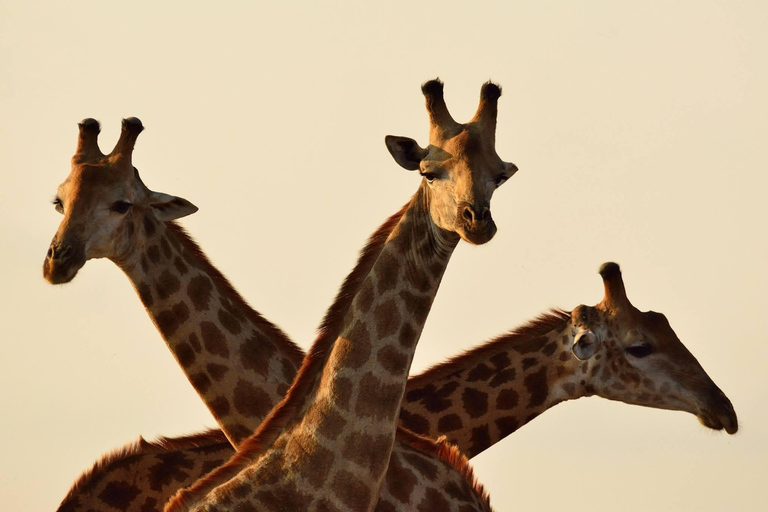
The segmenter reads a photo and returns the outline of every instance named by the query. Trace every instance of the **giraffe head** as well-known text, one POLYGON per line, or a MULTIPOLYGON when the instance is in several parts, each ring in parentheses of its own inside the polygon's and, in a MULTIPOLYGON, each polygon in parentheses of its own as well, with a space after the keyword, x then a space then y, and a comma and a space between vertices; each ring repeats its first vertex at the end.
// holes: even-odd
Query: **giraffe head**
POLYGON ((428 186, 429 208, 433 222, 442 229, 456 233, 465 240, 474 244, 482 244, 490 240, 497 231, 490 211, 490 201, 494 191, 518 170, 514 164, 502 161, 495 151, 495 136, 498 98, 502 95, 500 87, 490 82, 485 83, 481 89, 480 104, 474 117, 466 124, 457 123, 450 115, 443 96, 443 83, 438 80, 431 80, 422 86, 430 121, 429 145, 423 149, 414 139, 388 135, 385 140, 388 149, 398 164, 409 170, 418 170, 428 186))
POLYGON ((637 405, 685 411, 696 415, 704 426, 717 430, 725 429, 730 435, 738 431, 738 422, 732 403, 710 378, 695 358, 680 341, 663 314, 651 311, 641 312, 631 304, 627 298, 619 266, 614 263, 605 263, 600 270, 605 290, 604 299, 594 307, 578 306, 572 313, 572 322, 576 329, 572 350, 575 356, 583 362, 582 384, 588 393, 637 405))
POLYGON ((79 136, 76 152, 72 159, 72 169, 66 180, 59 186, 54 206, 64 217, 49 247, 43 266, 43 275, 52 285, 71 281, 88 259, 106 257, 118 262, 125 261, 132 249, 141 245, 137 238, 143 231, 139 229, 145 215, 151 215, 161 221, 172 220, 195 212, 197 208, 184 199, 152 191, 144 185, 132 163, 132 153, 137 137, 144 127, 137 118, 123 119, 121 135, 114 149, 107 156, 100 151, 97 140, 100 129, 99 123, 93 119, 86 119, 79 123, 79 136))

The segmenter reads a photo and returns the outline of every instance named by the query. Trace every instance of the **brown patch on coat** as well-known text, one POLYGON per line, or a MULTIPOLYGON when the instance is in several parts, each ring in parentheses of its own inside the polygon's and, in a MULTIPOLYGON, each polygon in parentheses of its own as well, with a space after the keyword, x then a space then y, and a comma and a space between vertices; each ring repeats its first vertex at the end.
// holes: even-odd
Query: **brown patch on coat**
POLYGON ((242 331, 242 327, 240 322, 233 315, 226 311, 221 308, 218 313, 218 317, 219 321, 224 328, 230 333, 234 335, 238 335, 242 331))
POLYGON ((268 394, 261 389, 245 379, 239 379, 234 390, 234 405, 237 411, 247 417, 257 419, 264 418, 271 409, 273 404, 271 399, 268 394))
POLYGON ((220 382, 229 370, 228 366, 215 363, 210 363, 206 365, 206 370, 211 377, 215 381, 220 382))
POLYGON ((160 275, 155 285, 159 299, 164 300, 179 290, 181 285, 179 280, 176 276, 172 274, 166 269, 160 275))
POLYGON ((155 317, 156 324, 161 333, 165 338, 169 338, 173 335, 180 325, 184 323, 189 317, 189 308, 181 301, 169 309, 158 313, 155 317))
POLYGON ((356 476, 348 471, 344 470, 339 470, 336 474, 331 483, 334 495, 351 510, 358 510, 362 506, 367 506, 372 500, 372 490, 367 483, 361 480, 356 476))
MULTIPOLYGON (((265 377, 269 377, 269 363, 272 356, 277 350, 269 340, 263 339, 259 333, 255 333, 252 337, 245 341, 240 347, 240 363, 245 369, 253 371, 259 375, 265 377)), ((291 378, 295 372, 295 369, 291 368, 291 378)))
POLYGON ((213 322, 207 321, 202 321, 200 325, 201 334, 204 346, 209 353, 220 356, 226 359, 229 357, 229 349, 227 339, 220 329, 213 322))
POLYGON ((385 484, 390 494, 397 500, 405 504, 409 503, 410 497, 418 482, 415 474, 404 465, 397 453, 393 453, 390 459, 385 484))
POLYGON ((393 419, 391 416, 392 410, 389 405, 393 403, 400 403, 403 387, 400 383, 390 384, 386 384, 382 382, 372 373, 368 371, 360 380, 357 400, 355 408, 355 412, 358 416, 365 417, 370 417, 380 421, 385 421, 393 419))
POLYGON ((150 261, 156 264, 160 262, 161 256, 159 248, 155 245, 150 245, 147 250, 147 255, 150 261))
POLYGON ((203 275, 199 275, 191 279, 187 289, 187 293, 191 300, 196 311, 207 311, 210 306, 209 304, 211 297, 213 287, 209 278, 203 275))
POLYGON ((374 312, 374 315, 376 319, 376 330, 378 339, 382 339, 392 335, 397 331, 401 323, 401 317, 398 306, 395 300, 389 300, 377 306, 374 312))
POLYGON ((454 413, 452 413, 444 416, 439 419, 437 426, 438 431, 442 433, 446 433, 455 431, 463 428, 463 423, 460 416, 454 413))
POLYGON ((188 267, 181 258, 177 256, 178 257, 175 257, 173 262, 174 266, 181 276, 182 276, 186 275, 189 271, 188 267))
POLYGON ((388 459, 382 459, 380 454, 391 452, 394 436, 390 435, 373 435, 363 431, 355 431, 349 433, 344 442, 344 446, 342 450, 342 456, 345 461, 351 461, 361 467, 367 469, 374 478, 378 478, 386 471, 388 459))
POLYGON ((380 349, 377 354, 377 363, 389 373, 394 376, 400 376, 407 375, 408 369, 409 357, 405 354, 401 352, 391 345, 387 345, 380 349))

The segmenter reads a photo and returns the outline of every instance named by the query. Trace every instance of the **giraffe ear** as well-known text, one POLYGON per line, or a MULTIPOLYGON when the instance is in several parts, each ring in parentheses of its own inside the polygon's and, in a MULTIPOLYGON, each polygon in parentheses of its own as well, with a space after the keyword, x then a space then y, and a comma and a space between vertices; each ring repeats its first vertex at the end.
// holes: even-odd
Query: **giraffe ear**
POLYGON ((385 137, 385 143, 390 153, 398 164, 402 167, 408 170, 415 170, 419 169, 420 161, 427 156, 428 150, 420 147, 416 141, 410 138, 389 135, 385 137))
POLYGON ((154 217, 163 222, 177 219, 194 213, 199 209, 194 205, 185 199, 158 192, 150 191, 149 198, 149 204, 154 217))
POLYGON ((599 343, 597 337, 592 331, 586 330, 581 330, 575 335, 572 350, 575 357, 581 361, 585 361, 593 357, 599 347, 599 343))

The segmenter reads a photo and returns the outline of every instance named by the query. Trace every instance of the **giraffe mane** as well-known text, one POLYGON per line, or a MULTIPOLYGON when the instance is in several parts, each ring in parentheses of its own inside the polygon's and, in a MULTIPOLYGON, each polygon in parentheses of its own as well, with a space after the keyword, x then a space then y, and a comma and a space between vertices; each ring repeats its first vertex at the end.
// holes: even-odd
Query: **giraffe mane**
POLYGON ((345 279, 337 293, 334 301, 328 309, 318 329, 318 335, 308 352, 292 384, 283 400, 275 406, 252 436, 242 442, 237 452, 227 463, 213 471, 188 488, 180 491, 171 499, 166 507, 165 512, 176 512, 184 506, 188 506, 223 481, 228 481, 263 454, 281 434, 289 423, 303 409, 311 390, 316 383, 316 377, 329 355, 342 327, 345 316, 353 300, 372 268, 390 234, 399 222, 411 202, 410 200, 399 211, 388 218, 370 237, 361 251, 355 266, 345 279))
POLYGON ((570 319, 571 313, 560 309, 552 309, 547 312, 520 326, 502 335, 496 337, 474 348, 462 352, 440 363, 436 364, 419 374, 408 379, 408 388, 416 387, 447 376, 459 370, 465 369, 474 361, 480 362, 486 360, 498 351, 503 344, 512 346, 525 340, 540 337, 556 329, 562 329, 570 319))
POLYGON ((279 327, 268 320, 251 307, 224 275, 213 265, 200 247, 184 228, 175 222, 169 221, 164 224, 181 244, 198 262, 201 268, 211 279, 218 292, 229 300, 235 305, 239 306, 245 311, 249 321, 262 330, 269 339, 278 340, 275 343, 286 347, 288 354, 294 363, 298 366, 304 358, 303 350, 288 337, 279 327))
POLYGON ((458 471, 467 482, 472 490, 482 501, 487 509, 490 510, 490 497, 488 492, 476 476, 468 458, 463 454, 457 446, 447 440, 446 436, 441 436, 437 439, 433 439, 429 437, 420 435, 402 426, 398 426, 397 438, 420 452, 433 456, 443 461, 458 471))
POLYGON ((222 444, 231 445, 222 431, 218 429, 210 429, 203 432, 174 438, 160 437, 150 443, 140 436, 137 440, 128 443, 103 455, 95 462, 91 468, 83 472, 76 480, 60 504, 57 510, 61 511, 66 510, 72 500, 76 499, 78 495, 97 484, 101 475, 112 467, 123 464, 133 457, 155 454, 162 454, 172 451, 180 451, 222 444))

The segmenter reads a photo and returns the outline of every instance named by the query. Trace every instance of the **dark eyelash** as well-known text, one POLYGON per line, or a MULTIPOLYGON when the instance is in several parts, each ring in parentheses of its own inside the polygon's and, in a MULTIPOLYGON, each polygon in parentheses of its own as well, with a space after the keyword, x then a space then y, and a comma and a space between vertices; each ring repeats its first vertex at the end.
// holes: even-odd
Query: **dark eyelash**
POLYGON ((130 202, 124 201, 117 201, 111 206, 111 210, 117 213, 123 214, 127 213, 132 205, 130 202))
POLYGON ((628 353, 634 357, 641 358, 645 357, 651 354, 653 350, 650 344, 644 343, 643 344, 633 345, 626 348, 627 353, 628 353))

